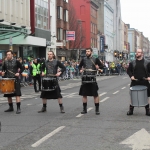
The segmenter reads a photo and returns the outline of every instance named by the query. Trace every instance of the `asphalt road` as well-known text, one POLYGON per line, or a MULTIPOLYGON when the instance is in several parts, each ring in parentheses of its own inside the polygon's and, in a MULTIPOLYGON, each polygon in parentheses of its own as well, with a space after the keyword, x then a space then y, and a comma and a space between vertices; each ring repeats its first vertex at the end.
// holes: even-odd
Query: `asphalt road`
MULTIPOLYGON (((82 105, 81 96, 78 95, 80 84, 81 84, 80 79, 60 82, 61 90, 62 88, 63 101, 66 113, 62 115, 59 111, 59 106, 57 100, 49 100, 47 106, 47 112, 40 114, 36 112, 41 109, 42 105, 41 100, 39 97, 39 93, 34 93, 33 87, 26 87, 22 88, 22 101, 21 105, 22 113, 19 115, 15 114, 15 111, 10 113, 4 113, 4 110, 8 108, 6 99, 1 96, 0 99, 0 120, 2 125, 0 135, 0 150, 85 150, 130 150, 136 148, 136 146, 132 146, 132 144, 138 145, 142 139, 144 134, 143 130, 138 134, 141 129, 146 130, 148 135, 150 130, 150 117, 146 116, 144 108, 135 108, 134 115, 132 116, 127 116, 126 114, 128 110, 130 97, 129 96, 129 85, 130 81, 128 76, 103 76, 96 78, 98 79, 100 99, 101 99, 100 106, 100 115, 95 115, 95 108, 92 97, 88 97, 88 108, 89 112, 84 115, 79 114, 82 110, 82 105), (127 142, 128 146, 120 143, 134 134, 136 132, 138 137, 134 137, 127 142)), ((142 147, 141 145, 141 150, 142 150, 145 145, 145 149, 149 148, 146 144, 142 147)), ((15 102, 14 107, 16 111, 15 102)))

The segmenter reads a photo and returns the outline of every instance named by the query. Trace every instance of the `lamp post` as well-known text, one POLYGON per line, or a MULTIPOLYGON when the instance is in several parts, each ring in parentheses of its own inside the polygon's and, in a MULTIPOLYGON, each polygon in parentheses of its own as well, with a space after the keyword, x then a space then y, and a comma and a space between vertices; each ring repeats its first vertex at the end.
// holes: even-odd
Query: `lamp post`
POLYGON ((81 33, 82 29, 82 20, 77 20, 77 21, 80 26, 80 41, 79 52, 79 56, 81 53, 81 45, 82 37, 81 33))

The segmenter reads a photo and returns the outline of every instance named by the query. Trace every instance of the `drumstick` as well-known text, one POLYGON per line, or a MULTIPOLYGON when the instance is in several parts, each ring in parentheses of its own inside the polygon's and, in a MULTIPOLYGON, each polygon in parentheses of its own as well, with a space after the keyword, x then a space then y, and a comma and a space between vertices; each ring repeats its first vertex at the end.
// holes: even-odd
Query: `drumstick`
POLYGON ((53 74, 52 74, 48 74, 48 76, 57 76, 53 74))

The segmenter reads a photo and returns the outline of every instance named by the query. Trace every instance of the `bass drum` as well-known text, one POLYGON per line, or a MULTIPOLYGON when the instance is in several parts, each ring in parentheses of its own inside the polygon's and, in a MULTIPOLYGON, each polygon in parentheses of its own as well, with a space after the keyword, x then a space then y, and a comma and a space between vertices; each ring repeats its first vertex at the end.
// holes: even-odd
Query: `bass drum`
POLYGON ((1 93, 6 94, 11 94, 15 92, 15 78, 2 78, 0 81, 0 85, 1 93))

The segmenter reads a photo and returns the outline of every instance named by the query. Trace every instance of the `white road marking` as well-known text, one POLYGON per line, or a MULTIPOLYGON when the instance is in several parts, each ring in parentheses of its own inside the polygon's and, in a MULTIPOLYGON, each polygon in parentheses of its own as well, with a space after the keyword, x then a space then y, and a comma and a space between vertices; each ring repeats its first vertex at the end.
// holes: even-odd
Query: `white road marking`
POLYGON ((127 77, 123 77, 123 79, 129 78, 127 77))
POLYGON ((130 84, 127 85, 130 86, 130 84))
POLYGON ((112 94, 116 94, 120 91, 117 91, 112 94))
POLYGON ((27 104, 29 106, 33 104, 27 104))
MULTIPOLYGON (((91 107, 87 109, 87 113, 88 112, 94 108, 92 107, 91 107)), ((85 114, 80 114, 76 116, 78 118, 84 115, 85 114)))
POLYGON ((50 133, 45 136, 41 139, 32 145, 30 146, 34 147, 37 147, 44 142, 49 138, 51 137, 60 131, 65 128, 65 126, 61 126, 59 127, 50 133))
POLYGON ((121 88, 123 89, 127 88, 125 87, 121 88))
POLYGON ((74 92, 76 93, 72 93, 64 96, 62 97, 69 97, 75 95, 73 94, 77 94, 77 92, 74 92))
POLYGON ((144 128, 135 133, 131 136, 120 143, 121 144, 129 145, 127 146, 130 148, 132 148, 132 150, 146 150, 146 149, 150 150, 150 135, 144 128))
POLYGON ((103 102, 110 98, 111 97, 107 97, 101 100, 99 101, 102 102, 103 102))
POLYGON ((99 94, 99 96, 102 96, 108 93, 106 92, 99 94))

